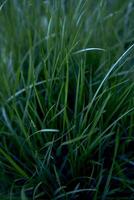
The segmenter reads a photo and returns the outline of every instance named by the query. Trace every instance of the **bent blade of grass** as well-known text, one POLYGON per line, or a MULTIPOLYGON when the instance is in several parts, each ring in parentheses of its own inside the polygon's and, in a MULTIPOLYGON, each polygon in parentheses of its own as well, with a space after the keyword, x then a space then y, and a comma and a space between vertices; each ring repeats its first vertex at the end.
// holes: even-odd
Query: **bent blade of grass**
POLYGON ((38 133, 43 133, 48 132, 46 133, 51 132, 55 132, 56 133, 60 131, 57 129, 42 129, 40 130, 35 132, 26 138, 25 142, 24 143, 32 137, 38 133))
POLYGON ((118 111, 121 106, 122 104, 123 106, 123 102, 125 102, 128 98, 130 93, 132 92, 134 84, 132 82, 132 85, 131 85, 124 91, 120 97, 120 100, 118 104, 113 111, 109 117, 108 122, 111 118, 112 120, 112 118, 117 111, 118 111))
POLYGON ((46 122, 47 118, 55 106, 55 105, 56 104, 52 105, 46 113, 46 114, 43 120, 43 124, 46 122))
POLYGON ((0 6, 0 12, 2 10, 4 6, 7 2, 7 0, 5 0, 0 6))
POLYGON ((19 166, 17 164, 5 151, 1 148, 0 149, 0 154, 2 154, 14 168, 16 171, 17 172, 22 176, 28 178, 29 178, 29 177, 25 171, 19 166))
POLYGON ((124 62, 124 58, 125 60, 126 58, 134 48, 134 44, 130 46, 120 57, 115 63, 116 64, 113 64, 103 79, 95 93, 90 103, 85 107, 83 111, 85 111, 87 108, 86 116, 85 114, 84 123, 87 118, 87 116, 93 104, 93 103, 101 89, 103 85, 113 71, 120 63, 124 62))
POLYGON ((61 146, 68 145, 81 140, 85 138, 86 136, 87 138, 87 135, 83 135, 75 138, 62 143, 61 146))
POLYGON ((53 121, 60 115, 64 112, 65 108, 61 109, 58 113, 54 114, 54 116, 50 119, 52 120, 48 121, 48 124, 53 121))
POLYGON ((62 191, 66 189, 66 186, 63 186, 59 187, 59 188, 55 190, 54 195, 55 196, 62 191))
POLYGON ((99 48, 85 48, 80 50, 79 50, 73 53, 73 54, 77 54, 90 51, 105 51, 105 49, 99 48))
POLYGON ((64 194, 62 194, 58 196, 54 199, 53 200, 61 199, 62 198, 67 196, 77 194, 75 193, 88 192, 96 192, 96 189, 88 188, 84 188, 86 189, 80 189, 72 191, 70 191, 64 194))
MULTIPOLYGON (((74 130, 76 126, 75 125, 73 126, 72 127, 68 129, 68 131, 63 134, 61 134, 61 136, 56 139, 54 140, 56 141, 51 141, 46 143, 45 146, 44 146, 39 150, 42 150, 47 147, 53 144, 54 143, 58 142, 59 141, 65 137, 70 131, 74 130)), ((63 143, 62 142, 62 144, 63 144, 63 143)))
POLYGON ((36 198, 36 194, 38 190, 39 187, 41 186, 42 182, 39 182, 35 187, 34 191, 33 192, 33 200, 37 199, 36 198))
POLYGON ((80 15, 78 18, 77 22, 76 23, 77 26, 79 26, 79 24, 82 18, 85 13, 85 9, 80 15))
POLYGON ((40 130, 35 132, 35 134, 41 132, 59 132, 59 130, 57 129, 42 129, 40 130))
POLYGON ((93 103, 95 99, 98 94, 104 83, 108 78, 111 73, 120 63, 124 61, 125 58, 126 60, 126 58, 129 54, 134 48, 134 44, 130 46, 122 55, 115 63, 116 64, 113 64, 109 70, 104 78, 98 88, 93 98, 91 103, 93 103))
MULTIPOLYGON (((95 147, 98 143, 102 141, 103 137, 105 134, 105 132, 106 134, 108 130, 116 125, 118 121, 119 121, 125 117, 126 116, 133 111, 134 111, 134 106, 133 108, 127 111, 119 117, 111 124, 101 133, 91 145, 90 148, 91 149, 95 148, 95 147)), ((111 137, 111 134, 110 135, 111 137)))
MULTIPOLYGON (((8 103, 14 99, 14 98, 19 96, 21 94, 27 91, 28 90, 29 90, 35 87, 35 86, 39 86, 49 81, 49 82, 54 81, 52 79, 48 79, 48 80, 39 81, 39 82, 31 84, 28 86, 27 86, 24 88, 18 91, 14 94, 9 97, 6 101, 8 103)), ((55 78, 53 79, 55 80, 59 80, 59 78, 57 77, 55 78)))

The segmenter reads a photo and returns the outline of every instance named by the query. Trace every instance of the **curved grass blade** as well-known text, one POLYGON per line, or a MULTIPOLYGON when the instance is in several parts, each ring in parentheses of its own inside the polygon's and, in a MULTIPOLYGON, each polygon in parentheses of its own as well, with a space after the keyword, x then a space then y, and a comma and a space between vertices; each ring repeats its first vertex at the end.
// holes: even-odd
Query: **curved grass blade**
POLYGON ((105 49, 99 48, 84 48, 86 49, 82 49, 75 52, 72 54, 77 54, 90 51, 105 51, 105 49))

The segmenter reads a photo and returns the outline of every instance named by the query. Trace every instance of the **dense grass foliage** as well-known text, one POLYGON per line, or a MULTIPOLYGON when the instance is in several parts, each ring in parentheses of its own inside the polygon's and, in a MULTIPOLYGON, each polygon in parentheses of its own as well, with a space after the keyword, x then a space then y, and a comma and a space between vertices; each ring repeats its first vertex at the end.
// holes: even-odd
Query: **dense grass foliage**
POLYGON ((2 0, 0 5, 0 200, 40 200, 89 199, 93 200, 118 199, 134 199, 134 86, 134 19, 134 2, 129 0, 47 0, 2 0))

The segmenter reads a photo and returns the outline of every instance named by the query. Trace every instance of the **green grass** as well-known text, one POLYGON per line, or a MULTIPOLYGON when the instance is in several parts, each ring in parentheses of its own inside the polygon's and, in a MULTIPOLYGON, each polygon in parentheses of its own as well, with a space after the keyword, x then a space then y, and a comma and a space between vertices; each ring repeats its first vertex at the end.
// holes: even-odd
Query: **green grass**
POLYGON ((32 0, 27 1, 8 0, 0 2, 0 123, 0 200, 41 200, 88 199, 97 200, 134 199, 134 155, 133 151, 134 139, 134 41, 133 35, 134 31, 134 1, 111 0, 50 0, 46 1, 32 0))

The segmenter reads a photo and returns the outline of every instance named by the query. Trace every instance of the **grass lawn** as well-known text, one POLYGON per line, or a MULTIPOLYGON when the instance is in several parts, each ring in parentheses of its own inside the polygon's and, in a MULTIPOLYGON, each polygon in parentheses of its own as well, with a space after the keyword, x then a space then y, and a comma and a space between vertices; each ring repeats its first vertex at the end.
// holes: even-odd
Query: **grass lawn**
POLYGON ((0 7, 0 200, 85 200, 134 200, 134 19, 134 0, 0 0, 0 7))

